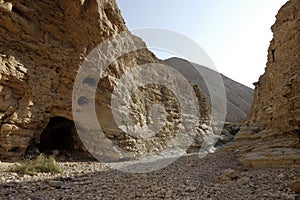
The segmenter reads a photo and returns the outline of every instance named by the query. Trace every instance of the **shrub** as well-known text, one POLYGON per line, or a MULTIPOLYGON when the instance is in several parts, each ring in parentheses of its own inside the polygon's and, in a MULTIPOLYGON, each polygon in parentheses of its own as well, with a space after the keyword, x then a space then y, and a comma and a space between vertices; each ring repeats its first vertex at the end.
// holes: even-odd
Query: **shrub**
POLYGON ((62 171, 62 169, 57 165, 55 160, 54 157, 51 156, 47 158, 44 154, 40 154, 39 156, 32 160, 27 159, 19 165, 15 165, 10 171, 22 174, 29 174, 31 175, 35 173, 49 173, 54 174, 63 172, 62 171))

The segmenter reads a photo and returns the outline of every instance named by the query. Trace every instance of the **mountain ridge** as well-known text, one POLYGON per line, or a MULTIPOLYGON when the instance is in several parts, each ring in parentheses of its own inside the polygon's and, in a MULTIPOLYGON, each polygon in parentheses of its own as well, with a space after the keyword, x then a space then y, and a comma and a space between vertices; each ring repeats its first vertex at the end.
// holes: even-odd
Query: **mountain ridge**
MULTIPOLYGON (((214 70, 204 66, 194 63, 188 61, 177 57, 174 57, 164 60, 165 64, 169 65, 169 66, 178 71, 190 81, 194 84, 199 86, 199 87, 207 97, 207 101, 210 102, 210 98, 209 92, 207 86, 203 77, 215 76, 219 73, 223 81, 226 95, 226 97, 222 96, 218 98, 226 98, 227 102, 227 108, 226 121, 231 122, 241 122, 244 120, 253 100, 253 89, 238 82, 233 80, 226 76, 214 70)), ((214 88, 220 87, 221 86, 215 85, 212 81, 211 85, 212 84, 214 88)))

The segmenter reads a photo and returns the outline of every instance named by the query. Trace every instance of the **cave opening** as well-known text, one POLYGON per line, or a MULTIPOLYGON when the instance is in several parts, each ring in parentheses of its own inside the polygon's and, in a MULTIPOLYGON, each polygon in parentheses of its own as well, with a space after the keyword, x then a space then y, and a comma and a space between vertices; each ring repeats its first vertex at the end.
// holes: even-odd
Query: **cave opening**
POLYGON ((49 122, 47 126, 43 131, 41 134, 39 147, 41 151, 62 150, 66 150, 66 151, 74 149, 74 124, 72 121, 62 117, 52 117, 49 122))
POLYGON ((92 159, 92 157, 85 149, 80 139, 76 130, 74 122, 70 120, 63 117, 51 117, 48 124, 41 134, 40 137, 40 142, 38 145, 39 152, 46 154, 56 154, 55 156, 74 160, 92 159))

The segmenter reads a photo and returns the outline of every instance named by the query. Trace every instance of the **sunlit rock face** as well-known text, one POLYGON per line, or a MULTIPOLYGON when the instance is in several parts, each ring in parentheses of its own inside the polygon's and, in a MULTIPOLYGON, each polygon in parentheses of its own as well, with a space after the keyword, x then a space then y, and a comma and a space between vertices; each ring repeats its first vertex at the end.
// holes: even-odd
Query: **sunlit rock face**
POLYGON ((242 160, 245 164, 257 167, 262 167, 300 165, 300 76, 300 36, 299 32, 300 16, 300 5, 298 0, 290 0, 280 9, 276 17, 277 19, 275 23, 272 27, 273 37, 268 50, 268 61, 264 73, 255 84, 254 101, 241 130, 235 138, 235 144, 241 156, 242 160))
MULTIPOLYGON (((29 146, 40 145, 44 148, 59 148, 63 145, 62 141, 73 141, 67 144, 68 148, 87 150, 100 157, 115 160, 122 159, 128 155, 121 152, 130 152, 133 156, 158 151, 168 146, 168 141, 172 139, 180 129, 188 130, 191 135, 197 137, 192 145, 200 147, 202 142, 202 136, 210 133, 211 129, 199 129, 201 124, 209 124, 209 117, 204 98, 200 91, 196 89, 196 103, 189 98, 186 104, 193 104, 197 107, 203 107, 204 113, 185 113, 178 97, 164 86, 153 84, 149 84, 139 87, 131 96, 131 100, 124 99, 118 104, 127 106, 129 110, 127 114, 134 123, 130 125, 114 123, 117 117, 113 116, 111 103, 114 90, 122 76, 134 68, 142 69, 142 65, 149 63, 162 63, 146 47, 143 41, 129 33, 120 38, 118 34, 127 30, 124 21, 114 0, 54 0, 50 1, 12 0, 10 1, 0 1, 0 123, 0 159, 17 159, 24 155, 29 146), (97 136, 97 130, 93 130, 93 124, 89 127, 79 121, 77 124, 82 132, 94 132, 95 134, 80 141, 77 130, 72 123, 74 119, 72 103, 76 102, 78 115, 83 107, 91 101, 90 96, 72 96, 74 83, 80 68, 87 55, 99 44, 110 38, 114 38, 106 43, 106 47, 97 53, 98 68, 102 61, 108 59, 114 60, 103 72, 99 80, 94 79, 93 75, 82 77, 82 84, 91 87, 98 85, 94 110, 102 128, 103 138, 97 136), (149 126, 159 133, 150 138, 144 138, 138 134, 126 134, 124 130, 138 128, 149 126), (162 124, 156 123, 149 119, 149 113, 161 112, 165 120, 162 124), (194 128, 183 122, 184 117, 189 118, 194 128), (120 57, 113 59, 120 52, 125 52, 120 57), (139 50, 130 51, 134 48, 139 46, 139 50), (63 139, 57 143, 54 141, 63 139)), ((124 82, 129 86, 134 85, 135 81, 132 77, 124 82)), ((171 84, 174 77, 170 76, 165 81, 171 84)), ((92 65, 85 65, 86 69, 94 70, 92 65)), ((153 76, 153 72, 146 72, 145 76, 153 76)), ((178 144, 183 141, 177 140, 178 144)))

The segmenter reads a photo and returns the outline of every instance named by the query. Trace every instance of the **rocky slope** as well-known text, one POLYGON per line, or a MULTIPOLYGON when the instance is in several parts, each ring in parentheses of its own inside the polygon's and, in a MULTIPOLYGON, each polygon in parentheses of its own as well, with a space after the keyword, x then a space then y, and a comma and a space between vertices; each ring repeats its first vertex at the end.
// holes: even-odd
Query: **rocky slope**
MULTIPOLYGON (((0 128, 0 159, 17 159, 29 151, 33 151, 37 148, 52 150, 58 148, 88 150, 101 159, 117 160, 163 149, 168 145, 168 140, 175 139, 175 144, 180 143, 191 136, 174 137, 178 131, 188 131, 194 136, 199 133, 194 125, 200 122, 208 123, 208 116, 203 114, 199 120, 199 113, 195 112, 198 102, 186 100, 186 107, 181 107, 180 101, 191 97, 187 92, 193 92, 193 88, 184 91, 179 97, 164 85, 148 83, 144 86, 135 85, 139 77, 156 77, 166 84, 172 85, 179 81, 167 69, 163 68, 160 74, 154 75, 150 68, 140 66, 149 63, 161 63, 146 47, 143 41, 129 33, 114 0, 58 0, 48 1, 12 0, 10 1, 0 1, 0 128), (150 126, 154 131, 161 130, 153 137, 144 137, 136 133, 150 126), (150 113, 162 115, 168 120, 163 122, 152 120, 150 113), (81 130, 80 138, 83 139, 84 147, 78 137, 73 121, 75 121, 77 130, 81 130), (111 103, 113 102, 123 108, 113 110, 111 103), (97 85, 95 105, 92 92, 97 85), (137 72, 132 76, 124 76, 132 72, 137 72), (99 130, 97 118, 103 128, 99 130), (99 44, 105 44, 100 48, 94 49, 99 44), (135 87, 137 89, 131 94, 130 90, 135 87), (135 134, 126 134, 127 129, 135 134), (74 120, 74 114, 81 120, 74 120), (120 92, 130 93, 129 97, 120 92), (118 84, 123 76, 123 84, 118 84), (161 74, 169 76, 164 78, 161 74), (155 107, 149 111, 150 106, 155 107), (143 69, 143 74, 138 74, 143 69), (118 34, 125 32, 122 36, 118 34), (128 126, 126 120, 130 122, 128 126)), ((201 146, 201 138, 199 138, 197 144, 201 146)), ((183 80, 180 84, 188 82, 183 80)))
POLYGON ((273 36, 268 52, 268 59, 267 66, 264 73, 255 84, 254 102, 241 130, 235 138, 235 142, 236 152, 240 154, 242 160, 245 164, 257 167, 272 167, 296 165, 300 166, 300 33, 300 4, 298 0, 290 0, 278 11, 276 23, 272 26, 273 36))
MULTIPOLYGON (((253 91, 252 89, 237 82, 236 82, 229 78, 221 74, 225 87, 226 97, 220 96, 220 98, 227 98, 227 106, 226 121, 232 123, 237 122, 241 122, 244 120, 253 100, 253 91)), ((171 58, 164 61, 167 64, 177 70, 182 74, 195 85, 198 85, 205 94, 209 103, 210 101, 210 95, 205 82, 202 76, 210 76, 210 73, 216 73, 216 72, 205 67, 196 64, 192 64, 185 60, 178 58, 171 58), (193 65, 196 65, 199 71, 198 73, 193 65)))

